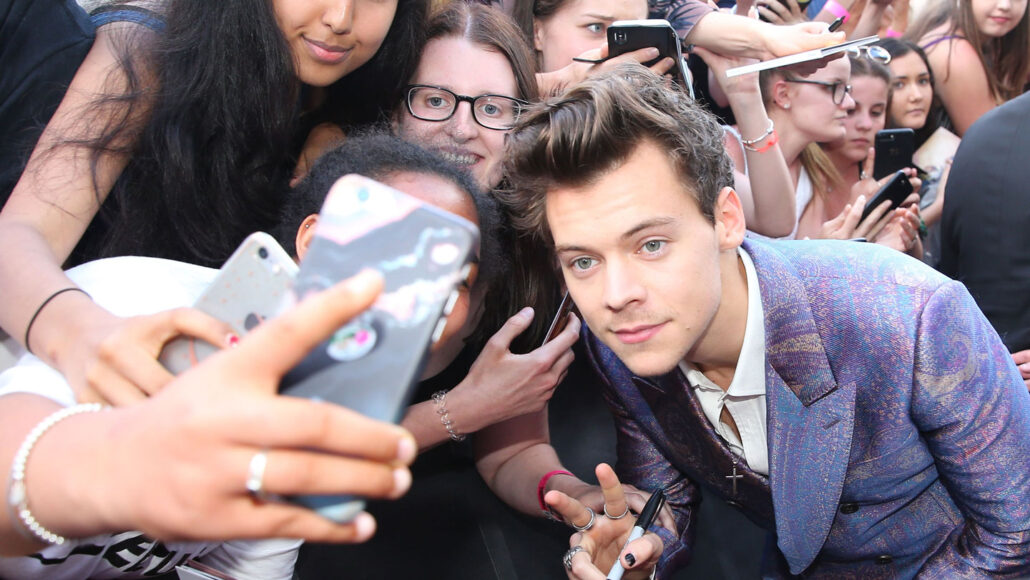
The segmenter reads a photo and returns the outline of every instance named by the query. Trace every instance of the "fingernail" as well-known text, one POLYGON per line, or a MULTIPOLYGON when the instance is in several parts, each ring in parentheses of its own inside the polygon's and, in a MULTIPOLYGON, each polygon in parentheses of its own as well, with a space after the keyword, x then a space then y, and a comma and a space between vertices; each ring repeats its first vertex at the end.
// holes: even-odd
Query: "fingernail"
POLYGON ((349 284, 352 290, 357 292, 361 292, 369 290, 377 286, 382 278, 382 276, 378 271, 370 269, 364 269, 350 279, 349 284))
POLYGON ((236 348, 239 344, 240 340, 239 336, 234 333, 229 333, 226 337, 226 341, 227 345, 231 348, 236 348))
POLYGON ((1030 371, 1030 362, 1026 363, 1024 363, 1018 366, 1021 371, 1030 371))
POLYGON ((391 497, 399 497, 408 491, 412 482, 412 477, 410 472, 406 467, 395 469, 393 473, 394 481, 394 488, 391 497))
POLYGON ((397 456, 400 461, 406 464, 410 464, 413 461, 417 454, 417 447, 415 442, 411 436, 406 435, 401 438, 398 447, 398 452, 397 456))
POLYGON ((352 521, 355 531, 356 536, 355 540, 360 542, 371 538, 375 532, 376 528, 376 523, 373 517, 366 512, 360 512, 352 521))
POLYGON ((624 558, 629 567, 635 566, 636 560, 635 556, 631 553, 627 553, 624 558))
POLYGON ((659 51, 657 48, 653 47, 648 47, 645 53, 645 56, 652 58, 659 56, 659 51))
POLYGON ((534 311, 532 307, 526 307, 519 311, 518 316, 528 320, 533 318, 534 311))

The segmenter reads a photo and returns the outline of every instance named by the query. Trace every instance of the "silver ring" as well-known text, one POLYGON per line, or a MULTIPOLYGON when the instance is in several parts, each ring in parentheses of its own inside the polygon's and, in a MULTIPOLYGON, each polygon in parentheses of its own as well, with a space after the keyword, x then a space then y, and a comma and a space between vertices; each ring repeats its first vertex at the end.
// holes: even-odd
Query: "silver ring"
POLYGON ((592 527, 595 522, 596 514, 591 508, 587 507, 586 508, 590 513, 590 519, 584 526, 579 526, 570 521, 569 524, 575 529, 580 532, 584 532, 588 530, 592 527))
POLYGON ((566 569, 570 572, 572 571, 572 559, 578 552, 587 552, 580 544, 571 548, 564 554, 563 558, 563 562, 566 569))
POLYGON ((263 489, 263 479, 268 461, 268 450, 264 449, 254 454, 251 459, 248 468, 246 483, 245 487, 248 493, 257 501, 266 501, 267 495, 263 489))
POLYGON ((623 518, 630 513, 630 509, 627 503, 626 508, 622 514, 618 516, 614 516, 610 515, 607 511, 607 505, 605 504, 603 509, 604 515, 610 519, 615 520, 623 518))

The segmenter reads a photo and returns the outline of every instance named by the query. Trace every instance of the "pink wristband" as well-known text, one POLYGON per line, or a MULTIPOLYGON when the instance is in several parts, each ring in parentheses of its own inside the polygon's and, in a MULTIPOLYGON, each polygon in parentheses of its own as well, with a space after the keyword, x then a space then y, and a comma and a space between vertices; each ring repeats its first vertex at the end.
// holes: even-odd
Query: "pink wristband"
POLYGON ((902 33, 893 29, 894 28, 888 28, 885 32, 885 36, 891 38, 900 38, 902 35, 902 33))
POLYGON ((555 470, 549 472, 542 476, 538 484, 537 492, 540 509, 550 516, 552 513, 549 507, 544 501, 545 489, 547 482, 552 476, 559 475, 574 475, 570 472, 565 470, 555 470))
POLYGON ((823 7, 824 10, 830 13, 836 18, 843 17, 846 23, 850 17, 849 11, 835 0, 828 0, 823 7))

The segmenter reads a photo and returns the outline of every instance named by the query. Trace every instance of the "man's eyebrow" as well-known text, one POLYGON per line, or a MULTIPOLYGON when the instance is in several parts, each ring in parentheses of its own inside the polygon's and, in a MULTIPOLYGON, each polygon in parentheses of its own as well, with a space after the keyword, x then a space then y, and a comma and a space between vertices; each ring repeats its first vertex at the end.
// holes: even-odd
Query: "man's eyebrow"
MULTIPOLYGON (((645 230, 670 224, 675 222, 677 218, 669 217, 660 217, 643 221, 623 233, 619 235, 619 239, 624 241, 633 237, 645 230)), ((590 252, 591 250, 583 246, 573 245, 555 245, 555 253, 558 254, 568 252, 590 252)))
POLYGON ((670 224, 676 221, 674 217, 659 217, 643 221, 620 235, 620 240, 626 240, 633 237, 642 231, 650 228, 662 226, 670 224))

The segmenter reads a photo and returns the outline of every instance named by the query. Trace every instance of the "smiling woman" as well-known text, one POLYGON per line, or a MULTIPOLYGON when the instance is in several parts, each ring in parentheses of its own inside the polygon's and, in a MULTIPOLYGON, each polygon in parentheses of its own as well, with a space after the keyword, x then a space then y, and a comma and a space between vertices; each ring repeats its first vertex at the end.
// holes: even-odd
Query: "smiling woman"
MULTIPOLYGON (((128 401, 155 391, 172 377, 153 359, 165 341, 180 333, 202 333, 145 319, 133 322, 148 329, 141 334, 76 291, 48 300, 59 289, 75 286, 60 268, 93 258, 131 254, 176 259, 200 265, 220 265, 248 233, 269 227, 277 216, 305 130, 302 118, 339 115, 340 100, 324 98, 326 90, 361 80, 363 90, 350 93, 370 100, 400 84, 424 18, 423 0, 221 0, 217 2, 140 0, 103 2, 93 14, 97 36, 0 215, 0 247, 19 247, 21 252, 0 255, 0 326, 61 370, 77 389, 87 389, 87 376, 107 376, 105 383, 88 385, 112 401, 128 401)), ((209 320, 207 332, 220 327, 209 320)))

